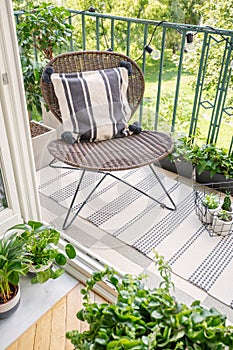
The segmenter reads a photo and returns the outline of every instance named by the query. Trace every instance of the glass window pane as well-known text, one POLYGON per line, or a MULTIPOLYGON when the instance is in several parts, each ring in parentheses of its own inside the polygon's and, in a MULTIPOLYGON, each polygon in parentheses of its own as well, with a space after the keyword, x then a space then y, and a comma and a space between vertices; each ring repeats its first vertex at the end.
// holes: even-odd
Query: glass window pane
POLYGON ((8 207, 8 206, 5 190, 3 180, 2 174, 0 169, 0 211, 1 211, 8 207))

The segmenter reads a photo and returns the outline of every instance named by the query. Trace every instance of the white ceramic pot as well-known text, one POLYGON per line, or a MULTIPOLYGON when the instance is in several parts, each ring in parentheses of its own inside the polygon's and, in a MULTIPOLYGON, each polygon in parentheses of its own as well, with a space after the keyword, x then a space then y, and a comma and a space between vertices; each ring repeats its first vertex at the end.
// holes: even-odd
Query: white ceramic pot
POLYGON ((37 269, 32 265, 29 266, 29 272, 32 273, 36 273, 47 270, 51 265, 52 263, 52 261, 50 262, 46 265, 41 265, 41 267, 37 269))
POLYGON ((3 304, 0 303, 0 319, 3 319, 8 317, 14 312, 15 312, 19 305, 20 301, 20 296, 21 296, 19 284, 18 286, 14 286, 16 289, 16 293, 14 297, 5 303, 3 304))
POLYGON ((233 220, 229 221, 224 221, 218 218, 216 214, 215 214, 213 219, 212 228, 214 233, 218 235, 225 236, 230 234, 233 233, 233 220))
POLYGON ((205 206, 202 203, 199 208, 199 216, 200 220, 204 223, 212 225, 211 224, 213 223, 213 219, 215 214, 219 209, 219 207, 218 207, 214 209, 210 209, 205 206))

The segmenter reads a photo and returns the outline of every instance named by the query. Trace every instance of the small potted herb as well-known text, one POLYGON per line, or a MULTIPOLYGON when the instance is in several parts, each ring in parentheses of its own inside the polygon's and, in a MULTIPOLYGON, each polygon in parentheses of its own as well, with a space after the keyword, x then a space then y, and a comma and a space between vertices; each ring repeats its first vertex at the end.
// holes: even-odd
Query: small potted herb
POLYGON ((161 164, 162 168, 172 171, 180 175, 191 179, 193 171, 193 166, 191 162, 192 156, 192 137, 182 136, 175 139, 174 147, 173 152, 161 161, 161 164))
POLYGON ((69 242, 65 247, 65 251, 61 252, 58 248, 58 244, 60 239, 60 233, 52 226, 48 225, 44 225, 40 222, 30 221, 26 223, 13 226, 11 229, 24 232, 18 232, 18 236, 24 241, 25 245, 26 255, 30 262, 29 271, 36 275, 31 279, 32 284, 39 283, 43 283, 50 279, 55 279, 61 276, 65 271, 63 267, 67 262, 67 258, 72 259, 76 257, 76 252, 74 247, 69 242))
POLYGON ((221 209, 221 210, 217 212, 218 213, 214 215, 212 227, 214 233, 218 235, 225 236, 230 234, 233 233, 233 215, 225 210, 221 209))
POLYGON ((199 215, 200 220, 204 223, 210 224, 214 221, 213 220, 214 213, 218 210, 219 206, 219 197, 213 193, 209 194, 206 194, 202 200, 200 207, 198 208, 200 212, 199 215))
POLYGON ((5 235, 0 241, 0 319, 5 318, 9 316, 16 310, 19 305, 20 301, 20 291, 19 280, 21 275, 25 276, 28 271, 28 264, 30 261, 25 254, 25 250, 24 241, 19 237, 15 233, 11 235, 5 235))
POLYGON ((231 196, 230 192, 226 192, 226 195, 223 201, 223 203, 221 207, 224 210, 230 212, 232 212, 232 205, 230 196, 231 196))

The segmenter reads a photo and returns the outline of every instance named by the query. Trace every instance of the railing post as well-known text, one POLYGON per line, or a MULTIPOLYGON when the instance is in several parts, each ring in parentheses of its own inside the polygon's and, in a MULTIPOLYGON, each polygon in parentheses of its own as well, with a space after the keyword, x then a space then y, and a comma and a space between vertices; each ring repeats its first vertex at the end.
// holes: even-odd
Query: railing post
POLYGON ((180 82, 181 78, 182 66, 183 58, 184 48, 186 37, 186 32, 183 32, 182 37, 181 45, 179 62, 177 75, 177 79, 175 95, 173 109, 173 115, 172 119, 171 132, 174 132, 175 128, 176 116, 177 106, 179 95, 180 82))
POLYGON ((163 32, 162 41, 161 52, 160 65, 159 69, 158 86, 157 93, 156 106, 155 117, 155 121, 154 126, 155 130, 157 130, 158 124, 159 113, 160 99, 161 94, 162 78, 163 73, 164 55, 165 46, 166 36, 166 29, 167 28, 163 27, 163 32))
POLYGON ((209 33, 205 33, 204 36, 202 47, 202 51, 201 55, 200 62, 197 79, 194 99, 192 115, 190 123, 189 133, 189 137, 193 137, 196 133, 197 124, 200 107, 204 79, 204 75, 206 67, 205 54, 209 47, 209 41, 207 44, 208 34, 209 33))
POLYGON ((82 16, 82 45, 84 52, 86 49, 86 37, 85 22, 85 15, 83 12, 81 16, 82 16))

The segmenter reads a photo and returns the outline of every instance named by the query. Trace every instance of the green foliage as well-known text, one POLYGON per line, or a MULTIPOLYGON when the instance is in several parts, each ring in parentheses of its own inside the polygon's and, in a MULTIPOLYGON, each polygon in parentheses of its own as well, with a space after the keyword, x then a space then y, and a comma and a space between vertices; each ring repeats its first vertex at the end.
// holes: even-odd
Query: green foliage
POLYGON ((201 146, 192 143, 193 141, 193 137, 182 136, 175 139, 175 143, 173 152, 167 157, 172 161, 177 161, 184 160, 192 163, 194 167, 196 167, 198 174, 200 174, 205 171, 210 171, 210 176, 213 177, 217 173, 224 175, 228 179, 233 178, 233 155, 229 155, 226 149, 222 148, 218 148, 212 144, 205 144, 201 146))
POLYGON ((42 114, 41 101, 41 96, 40 79, 42 72, 43 68, 43 64, 36 62, 32 59, 29 58, 25 56, 21 56, 21 62, 22 70, 24 81, 25 95, 26 93, 27 108, 29 112, 33 112, 34 107, 35 107, 37 111, 41 116, 42 114))
POLYGON ((172 285, 170 268, 161 256, 156 253, 156 261, 162 280, 158 288, 149 289, 143 282, 144 276, 138 276, 126 275, 122 278, 112 269, 108 267, 102 272, 94 273, 87 283, 86 289, 81 290, 84 297, 84 308, 77 313, 77 318, 82 321, 86 321, 89 325, 89 330, 82 333, 76 329, 66 334, 76 349, 83 350, 121 350, 125 349, 140 350, 164 349, 168 350, 183 349, 195 350, 214 349, 231 349, 233 345, 233 327, 225 325, 225 317, 214 308, 208 309, 201 306, 199 301, 195 301, 190 307, 177 302, 170 292, 172 285), (117 293, 117 301, 113 304, 104 303, 100 304, 90 302, 89 292, 95 284, 107 280, 115 289, 117 293))
POLYGON ((203 205, 210 209, 215 209, 217 208, 219 204, 219 200, 218 196, 212 193, 210 195, 206 194, 202 201, 203 205))
POLYGON ((226 211, 230 211, 228 212, 232 211, 231 202, 231 194, 228 192, 226 192, 226 196, 225 197, 222 205, 221 208, 226 211))
POLYGON ((10 284, 18 285, 20 275, 26 275, 28 271, 28 264, 30 261, 25 255, 24 243, 23 239, 14 234, 13 235, 5 236, 0 240, 0 303, 5 302, 11 298, 11 293, 10 284))
POLYGON ((70 259, 74 259, 76 256, 76 252, 74 247, 69 243, 65 246, 65 254, 61 253, 57 247, 60 237, 60 233, 52 226, 48 225, 44 225, 40 222, 28 221, 28 223, 20 224, 14 226, 9 230, 17 230, 21 233, 18 234, 20 238, 25 244, 25 251, 26 257, 30 260, 31 264, 35 271, 40 269, 45 266, 47 268, 43 271, 37 271, 36 276, 31 279, 32 284, 38 283, 42 283, 46 282, 49 278, 55 279, 59 277, 64 273, 64 269, 56 266, 62 266, 66 265, 67 261, 67 257, 70 259))
POLYGON ((20 21, 17 27, 18 40, 22 54, 28 57, 34 57, 34 49, 36 49, 41 61, 51 59, 57 51, 66 48, 72 33, 72 27, 67 21, 70 13, 63 7, 57 6, 53 6, 44 2, 36 8, 34 2, 30 2, 27 7, 25 12, 20 17, 20 21))
POLYGON ((41 98, 40 79, 43 67, 45 66, 45 63, 62 50, 67 50, 68 45, 72 32, 72 26, 67 21, 70 13, 63 7, 53 6, 49 3, 42 2, 39 6, 35 6, 34 2, 30 1, 24 9, 24 13, 20 15, 17 30, 18 43, 20 47, 20 53, 26 98, 28 111, 32 112, 35 105, 39 114, 41 114, 41 98))
MULTIPOLYGON (((213 39, 208 48, 208 60, 205 69, 205 75, 203 83, 203 91, 202 100, 213 100, 214 98, 219 81, 219 75, 222 68, 223 58, 226 42, 221 36, 213 34, 212 37, 213 39)), ((216 28, 224 28, 228 30, 233 30, 233 24, 231 19, 233 14, 233 1, 231 0, 226 2, 225 0, 215 1, 208 0, 195 4, 194 9, 196 13, 202 20, 202 25, 210 26, 216 28)), ((195 36, 195 46, 196 50, 190 55, 186 55, 185 58, 184 67, 195 76, 198 72, 199 64, 204 36, 201 32, 195 36)), ((228 92, 225 104, 227 106, 231 106, 233 101, 232 96, 233 95, 228 92)), ((223 117, 226 122, 230 121, 230 117, 223 113, 223 117)), ((196 84, 195 80, 192 84, 196 84)), ((231 41, 230 36, 228 41, 231 41)), ((230 81, 232 84, 232 77, 230 81)))
POLYGON ((228 222, 232 221, 232 215, 228 212, 225 210, 221 209, 217 214, 217 217, 221 220, 228 222))
POLYGON ((183 136, 175 139, 174 149, 172 153, 168 156, 169 159, 174 162, 177 161, 182 161, 182 160, 190 162, 192 160, 193 152, 192 150, 193 148, 192 142, 193 138, 185 136, 183 136))
POLYGON ((192 162, 196 167, 199 175, 204 171, 210 171, 211 177, 218 173, 223 174, 227 179, 233 177, 233 155, 229 155, 226 150, 222 148, 218 148, 214 145, 204 145, 200 147, 198 145, 194 145, 192 151, 192 162))

